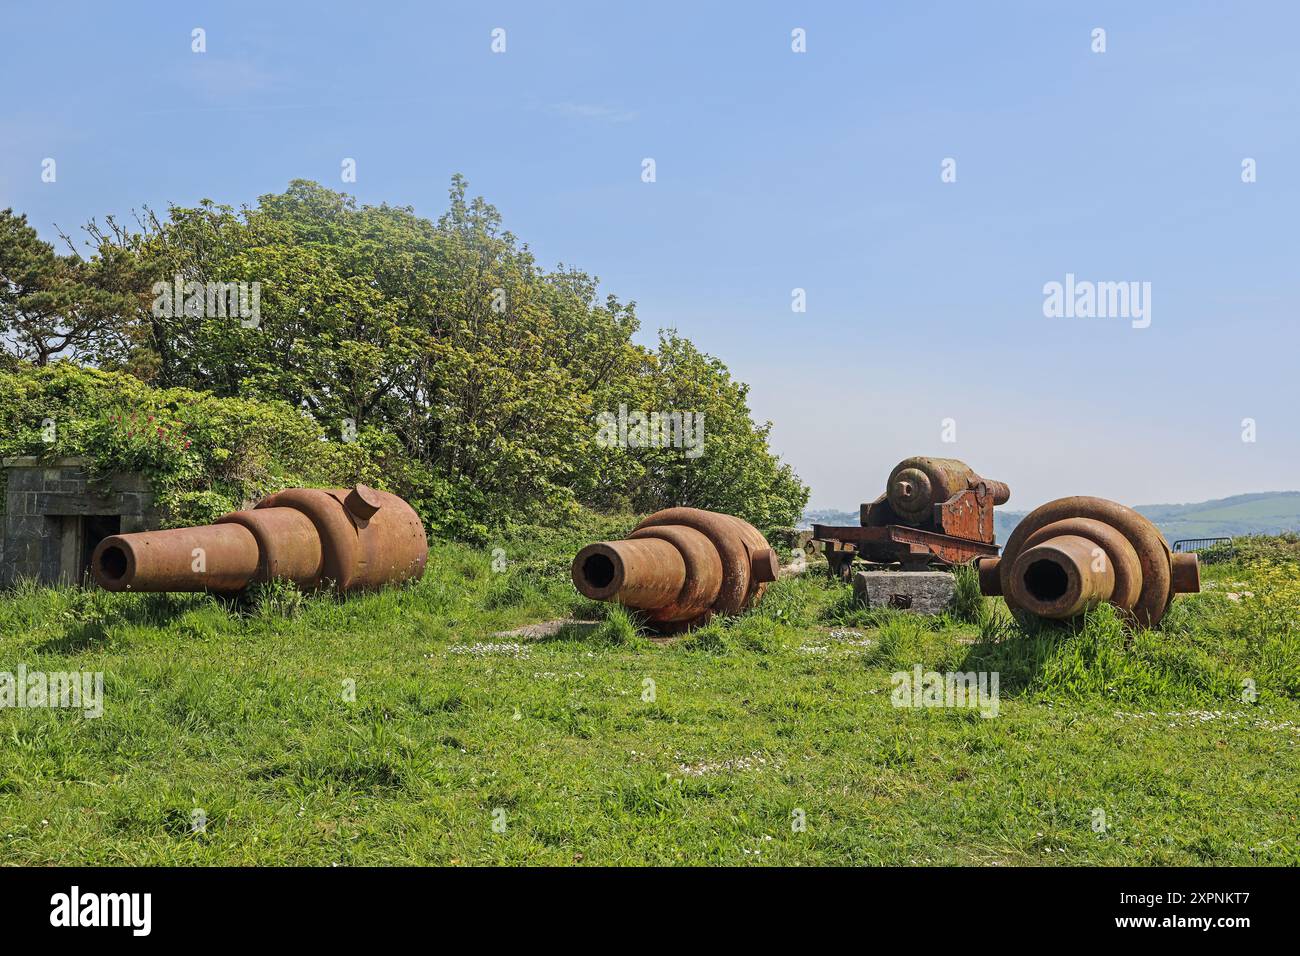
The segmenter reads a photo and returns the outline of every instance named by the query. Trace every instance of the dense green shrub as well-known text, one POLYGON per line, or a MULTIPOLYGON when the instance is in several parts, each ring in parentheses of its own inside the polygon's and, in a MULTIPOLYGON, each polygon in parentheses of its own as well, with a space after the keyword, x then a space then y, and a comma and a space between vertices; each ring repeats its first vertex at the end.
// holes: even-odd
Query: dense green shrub
POLYGON ((408 460, 392 436, 362 427, 353 443, 329 440, 318 424, 283 403, 224 398, 180 388, 161 390, 150 388, 132 376, 58 362, 41 368, 25 365, 0 373, 0 456, 35 455, 48 459, 69 456, 85 457, 93 480, 103 480, 114 471, 143 472, 162 506, 168 526, 205 522, 284 487, 349 485, 361 481, 425 502, 431 483, 426 473, 408 460))

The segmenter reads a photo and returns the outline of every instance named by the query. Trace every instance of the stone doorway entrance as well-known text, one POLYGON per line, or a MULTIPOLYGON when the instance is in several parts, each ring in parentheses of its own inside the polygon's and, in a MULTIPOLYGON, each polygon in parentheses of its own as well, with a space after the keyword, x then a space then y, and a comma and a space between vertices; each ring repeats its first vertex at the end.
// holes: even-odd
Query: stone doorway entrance
POLYGON ((60 582, 90 586, 92 582, 88 576, 91 558, 95 548, 103 538, 121 533, 122 515, 73 515, 59 516, 61 540, 60 557, 60 582))
POLYGON ((68 458, 42 461, 32 456, 0 460, 5 476, 3 513, 0 517, 0 588, 31 577, 42 584, 89 584, 87 573, 93 549, 105 536, 155 529, 160 520, 142 474, 114 474, 105 484, 90 484, 83 460, 68 458))

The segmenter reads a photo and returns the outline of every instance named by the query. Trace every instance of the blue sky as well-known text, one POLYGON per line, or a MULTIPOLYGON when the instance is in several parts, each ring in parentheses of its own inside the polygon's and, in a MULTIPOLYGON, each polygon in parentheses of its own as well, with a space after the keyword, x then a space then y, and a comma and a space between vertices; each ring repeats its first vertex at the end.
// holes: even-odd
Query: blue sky
POLYGON ((300 177, 437 217, 452 173, 463 172, 546 264, 571 263, 601 277, 607 290, 637 302, 646 342, 671 325, 726 361, 750 385, 755 417, 774 421, 773 445, 813 487, 813 507, 848 507, 877 496, 893 463, 910 454, 952 455, 1011 485, 1017 510, 1066 494, 1097 494, 1140 505, 1300 487, 1300 239, 1299 7, 1283 3, 381 3, 1 3, 0 204, 25 212, 46 238, 103 214, 210 198, 238 206, 300 177), (1070 273, 1083 280, 1151 282, 1151 326, 1137 330, 1124 318, 1045 318, 1043 286, 1070 273), (357 183, 340 182, 342 158, 357 159, 357 183), (191 53, 192 28, 206 29, 207 53, 191 53), (43 158, 57 159, 57 183, 41 182, 43 158), (791 52, 792 29, 806 30, 807 53, 791 52), (506 29, 506 53, 491 52, 491 31, 506 29), (791 311, 792 289, 806 289, 807 312, 791 311), (957 181, 941 182, 941 162, 956 159, 957 181), (1242 183, 1241 162, 1256 160, 1257 182, 1242 183), (641 182, 643 158, 656 160, 656 182, 641 182), (1242 442, 1242 419, 1256 420, 1256 442, 1242 442), (940 441, 943 420, 954 419, 957 442, 940 441), (1091 51, 1096 27, 1106 29, 1106 52, 1091 51))

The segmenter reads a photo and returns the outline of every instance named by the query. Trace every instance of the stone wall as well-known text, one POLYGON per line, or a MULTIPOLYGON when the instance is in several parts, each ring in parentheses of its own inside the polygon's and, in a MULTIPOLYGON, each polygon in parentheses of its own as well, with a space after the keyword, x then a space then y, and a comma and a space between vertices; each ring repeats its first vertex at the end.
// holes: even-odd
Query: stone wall
POLYGON ((82 459, 68 458, 43 461, 33 457, 0 459, 6 478, 3 514, 0 518, 0 587, 7 586, 22 577, 33 577, 45 584, 79 581, 91 516, 118 516, 122 533, 157 528, 160 517, 142 474, 114 475, 105 487, 91 487, 82 459))

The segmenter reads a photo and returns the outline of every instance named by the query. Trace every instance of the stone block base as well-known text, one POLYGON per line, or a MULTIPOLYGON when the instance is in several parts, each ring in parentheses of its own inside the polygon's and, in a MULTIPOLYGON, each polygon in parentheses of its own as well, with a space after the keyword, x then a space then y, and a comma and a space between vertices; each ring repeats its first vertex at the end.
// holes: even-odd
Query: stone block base
POLYGON ((852 576, 855 600, 868 607, 907 610, 926 615, 937 615, 951 608, 955 593, 955 577, 946 571, 859 571, 852 576))

